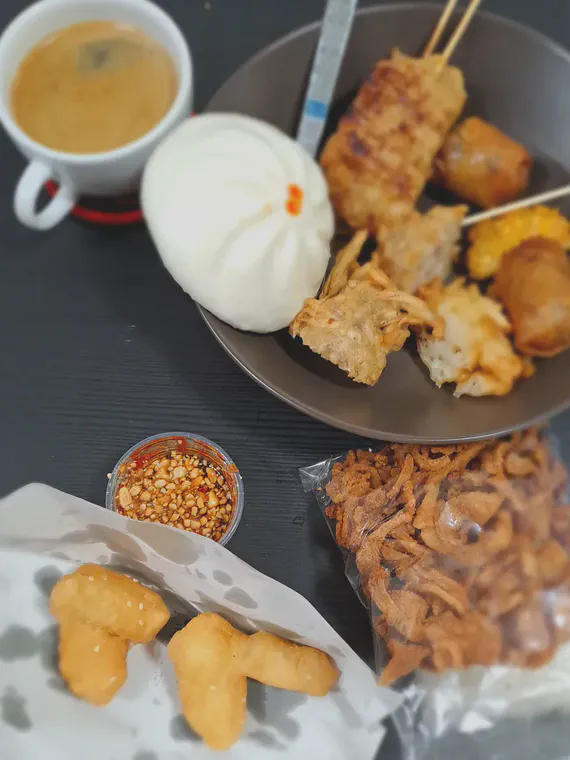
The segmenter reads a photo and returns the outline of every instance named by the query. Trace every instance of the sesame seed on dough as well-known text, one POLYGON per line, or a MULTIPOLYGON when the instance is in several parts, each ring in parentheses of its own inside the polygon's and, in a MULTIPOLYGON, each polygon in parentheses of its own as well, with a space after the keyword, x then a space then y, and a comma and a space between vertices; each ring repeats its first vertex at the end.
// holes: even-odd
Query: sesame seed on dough
POLYGON ((97 653, 98 653, 100 649, 100 645, 96 645, 94 648, 94 652, 97 653))

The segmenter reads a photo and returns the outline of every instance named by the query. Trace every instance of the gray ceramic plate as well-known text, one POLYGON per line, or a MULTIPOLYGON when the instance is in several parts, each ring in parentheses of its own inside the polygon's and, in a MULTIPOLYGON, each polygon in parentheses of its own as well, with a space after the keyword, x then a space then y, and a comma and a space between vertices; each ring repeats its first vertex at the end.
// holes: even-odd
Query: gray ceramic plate
MULTIPOLYGON (((411 348, 389 356, 387 368, 373 389, 350 382, 342 372, 290 338, 286 332, 265 336, 241 333, 203 311, 203 317, 215 336, 240 367, 272 393, 298 409, 333 426, 368 437, 399 441, 441 442, 474 439, 498 435, 552 415, 570 405, 570 351, 554 359, 540 362, 534 378, 520 382, 509 396, 502 398, 453 398, 451 388, 437 389, 411 348)), ((470 97, 466 113, 475 113, 497 125, 523 143, 535 156, 536 164, 531 192, 554 187, 570 181, 570 54, 550 40, 528 28, 487 13, 479 13, 475 19, 452 61, 463 69, 470 97)), ((299 30, 262 51, 245 65, 216 93, 208 110, 242 112, 269 121, 290 134, 295 134, 319 27, 314 25, 299 30)), ((357 16, 336 93, 334 122, 349 104, 352 96, 377 59, 389 55, 394 46, 414 55, 420 52, 441 11, 439 6, 422 3, 399 4, 362 10, 357 16)))

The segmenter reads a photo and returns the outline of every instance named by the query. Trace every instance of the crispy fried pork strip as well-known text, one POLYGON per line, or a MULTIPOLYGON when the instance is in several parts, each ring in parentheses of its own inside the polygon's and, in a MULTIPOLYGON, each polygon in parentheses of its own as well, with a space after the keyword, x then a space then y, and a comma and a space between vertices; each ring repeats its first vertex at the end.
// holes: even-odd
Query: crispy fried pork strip
POLYGON ((385 642, 391 658, 381 676, 380 683, 388 685, 419 667, 437 672, 505 662, 524 668, 538 668, 553 658, 556 648, 570 639, 570 506, 565 502, 568 474, 543 434, 533 428, 501 440, 451 446, 386 445, 378 452, 350 451, 345 460, 334 464, 325 492, 332 502, 325 510, 328 517, 335 520, 337 544, 354 553, 364 593, 371 602, 374 629, 385 642))

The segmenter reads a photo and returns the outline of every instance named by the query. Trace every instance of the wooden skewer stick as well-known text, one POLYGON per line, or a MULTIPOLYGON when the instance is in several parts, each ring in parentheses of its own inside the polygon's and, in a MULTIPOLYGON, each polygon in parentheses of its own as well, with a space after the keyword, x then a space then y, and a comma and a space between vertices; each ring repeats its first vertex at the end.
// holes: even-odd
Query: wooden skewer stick
POLYGON ((447 4, 444 9, 442 14, 433 32, 431 37, 426 46, 423 53, 424 58, 430 55, 436 48, 439 43, 451 16, 457 4, 458 0, 448 0, 447 4))
POLYGON ((570 185, 568 185, 557 189, 552 190, 496 208, 469 216, 464 219, 462 226, 467 227, 479 222, 495 218, 504 214, 531 206, 546 203, 555 199, 570 195, 570 185))
POLYGON ((464 14, 442 55, 445 63, 448 62, 467 29, 481 2, 481 0, 471 0, 464 14))

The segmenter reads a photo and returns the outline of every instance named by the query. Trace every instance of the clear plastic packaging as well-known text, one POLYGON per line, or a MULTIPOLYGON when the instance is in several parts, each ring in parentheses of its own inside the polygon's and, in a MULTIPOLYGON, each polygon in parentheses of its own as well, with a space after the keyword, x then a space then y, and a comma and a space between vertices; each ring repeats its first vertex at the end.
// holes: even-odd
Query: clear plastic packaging
POLYGON ((570 560, 570 506, 567 502, 567 474, 547 433, 533 429, 500 440, 449 446, 387 445, 376 451, 352 451, 300 471, 305 490, 313 492, 345 557, 347 576, 369 610, 375 636, 379 683, 404 689, 405 700, 395 719, 405 758, 437 757, 450 751, 449 742, 471 735, 477 749, 474 757, 511 758, 513 747, 508 740, 493 747, 492 756, 484 741, 509 719, 520 740, 522 725, 529 735, 521 750, 530 751, 529 758, 567 757, 552 748, 552 731, 548 730, 538 750, 540 720, 530 720, 557 710, 570 710, 570 560))

